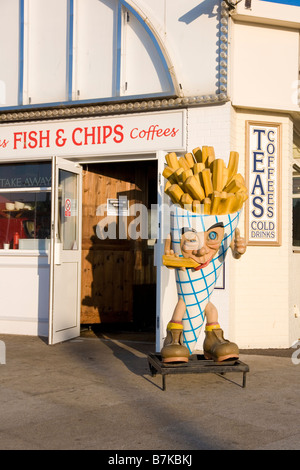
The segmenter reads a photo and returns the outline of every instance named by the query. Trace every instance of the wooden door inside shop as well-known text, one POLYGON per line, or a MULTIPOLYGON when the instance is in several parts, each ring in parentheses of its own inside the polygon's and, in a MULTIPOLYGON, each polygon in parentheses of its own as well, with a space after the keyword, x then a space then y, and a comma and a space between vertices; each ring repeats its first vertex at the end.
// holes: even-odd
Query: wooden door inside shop
POLYGON ((154 331, 156 313, 156 269, 154 265, 154 240, 148 237, 149 221, 151 217, 151 206, 157 204, 157 161, 142 161, 140 162, 127 162, 90 164, 83 166, 82 236, 81 325, 88 325, 95 330, 108 328, 123 329, 135 331, 154 331), (144 211, 142 216, 139 207, 144 211))

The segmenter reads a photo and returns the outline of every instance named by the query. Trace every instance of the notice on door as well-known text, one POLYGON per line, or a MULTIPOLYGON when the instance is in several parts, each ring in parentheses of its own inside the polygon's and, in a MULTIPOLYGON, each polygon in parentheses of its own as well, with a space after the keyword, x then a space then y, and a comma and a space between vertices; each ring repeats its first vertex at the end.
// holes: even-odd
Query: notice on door
POLYGON ((67 198, 65 200, 65 209, 64 213, 65 217, 71 217, 71 199, 67 198))
POLYGON ((107 215, 114 216, 128 216, 129 214, 129 202, 126 197, 125 198, 113 199, 112 198, 108 199, 107 200, 107 215))
POLYGON ((67 217, 72 217, 77 215, 77 203, 76 199, 75 199, 68 197, 66 199, 65 197, 64 212, 64 216, 67 217))

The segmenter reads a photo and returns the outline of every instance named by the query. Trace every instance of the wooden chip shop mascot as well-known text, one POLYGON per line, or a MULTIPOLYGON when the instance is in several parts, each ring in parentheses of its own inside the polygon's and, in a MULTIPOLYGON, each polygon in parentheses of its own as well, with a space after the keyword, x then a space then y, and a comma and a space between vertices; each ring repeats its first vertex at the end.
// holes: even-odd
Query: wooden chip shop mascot
POLYGON ((162 175, 167 179, 165 191, 172 201, 170 226, 171 232, 166 241, 163 265, 175 269, 175 273, 178 296, 178 301, 167 327, 167 333, 161 353, 163 363, 187 362, 196 346, 202 326, 206 322, 203 352, 206 359, 212 359, 217 362, 238 359, 239 351, 236 344, 224 339, 223 332, 218 322, 218 311, 210 300, 227 253, 230 247, 234 258, 239 258, 246 252, 246 242, 239 234, 238 223, 243 205, 248 196, 243 176, 237 172, 239 156, 237 152, 230 152, 228 167, 221 158, 215 158, 214 148, 206 146, 178 158, 174 152, 166 155, 167 165, 162 175))

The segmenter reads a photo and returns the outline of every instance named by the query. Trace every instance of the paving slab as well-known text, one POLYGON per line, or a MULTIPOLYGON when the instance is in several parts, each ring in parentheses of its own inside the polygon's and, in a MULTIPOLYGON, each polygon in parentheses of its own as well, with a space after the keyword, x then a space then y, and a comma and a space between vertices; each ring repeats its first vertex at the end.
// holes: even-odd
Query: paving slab
POLYGON ((39 337, 0 335, 6 346, 6 364, 0 364, 0 450, 102 450, 117 451, 140 450, 158 451, 237 450, 273 449, 300 450, 300 364, 292 359, 293 350, 266 354, 262 351, 242 352, 240 359, 250 367, 246 387, 242 388, 238 374, 229 373, 224 376, 213 374, 172 375, 167 377, 167 389, 163 391, 161 385, 161 376, 152 377, 147 360, 148 354, 154 352, 154 343, 137 337, 84 335, 77 339, 51 346, 39 337))

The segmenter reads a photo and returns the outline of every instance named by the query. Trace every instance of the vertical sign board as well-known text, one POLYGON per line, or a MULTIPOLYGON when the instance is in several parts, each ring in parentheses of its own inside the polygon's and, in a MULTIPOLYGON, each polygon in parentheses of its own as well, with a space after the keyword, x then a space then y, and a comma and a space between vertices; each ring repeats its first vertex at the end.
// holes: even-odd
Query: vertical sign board
POLYGON ((260 245, 279 246, 281 243, 281 193, 280 184, 281 162, 281 125, 277 123, 272 123, 252 122, 248 121, 246 124, 246 171, 247 185, 249 193, 249 198, 246 205, 246 237, 248 245, 260 245))

